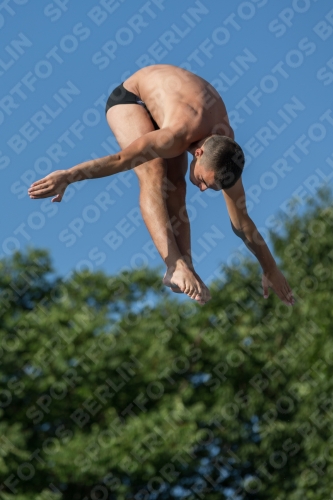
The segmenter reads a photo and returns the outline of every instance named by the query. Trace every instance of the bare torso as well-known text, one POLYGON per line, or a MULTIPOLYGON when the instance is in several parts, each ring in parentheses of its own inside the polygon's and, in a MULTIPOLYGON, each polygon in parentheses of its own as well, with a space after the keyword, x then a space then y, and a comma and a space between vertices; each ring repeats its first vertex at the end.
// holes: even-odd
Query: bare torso
POLYGON ((160 128, 169 127, 175 127, 184 131, 190 143, 198 141, 212 134, 223 135, 234 138, 233 130, 230 126, 225 106, 219 94, 206 80, 183 69, 172 65, 153 65, 140 70, 124 81, 124 87, 139 96, 146 105, 154 119, 160 128))

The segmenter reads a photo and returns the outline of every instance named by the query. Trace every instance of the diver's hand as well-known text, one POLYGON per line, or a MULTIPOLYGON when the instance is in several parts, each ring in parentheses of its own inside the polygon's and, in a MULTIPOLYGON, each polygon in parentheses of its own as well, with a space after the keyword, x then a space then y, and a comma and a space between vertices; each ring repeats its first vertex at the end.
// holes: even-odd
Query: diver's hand
POLYGON ((268 298, 269 294, 269 288, 272 288, 276 294, 286 305, 290 306, 294 304, 295 302, 292 291, 286 279, 279 269, 275 266, 272 270, 265 272, 262 277, 263 294, 264 298, 268 298))
POLYGON ((36 199, 45 198, 53 196, 52 202, 60 202, 62 198, 67 187, 70 183, 68 171, 64 170, 59 170, 51 173, 42 179, 33 183, 28 190, 28 193, 31 199, 36 199))

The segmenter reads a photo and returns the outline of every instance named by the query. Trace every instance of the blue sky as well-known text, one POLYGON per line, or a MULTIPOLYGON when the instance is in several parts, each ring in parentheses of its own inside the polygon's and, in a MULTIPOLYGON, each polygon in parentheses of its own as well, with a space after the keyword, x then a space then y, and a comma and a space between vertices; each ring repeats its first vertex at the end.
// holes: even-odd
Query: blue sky
MULTIPOLYGON (((247 194, 249 213, 263 234, 270 227, 276 226, 281 210, 288 213, 290 197, 296 194, 302 207, 307 197, 314 195, 318 187, 330 183, 333 177, 333 51, 333 11, 326 2, 318 0, 244 1, 224 2, 220 0, 146 1, 138 2, 107 0, 80 2, 61 0, 37 3, 10 0, 1 6, 0 15, 1 46, 0 53, 1 96, 0 101, 0 162, 2 214, 0 254, 6 256, 16 249, 22 250, 28 245, 50 250, 57 273, 65 275, 76 269, 104 270, 112 275, 125 268, 162 265, 162 261, 152 247, 149 234, 139 216, 138 202, 139 190, 134 172, 72 185, 61 204, 51 204, 50 200, 29 200, 27 189, 31 182, 55 170, 68 168, 91 158, 117 152, 117 145, 104 117, 105 100, 113 88, 143 65, 154 63, 172 64, 185 67, 214 84, 224 100, 236 133, 236 139, 244 149, 247 159, 243 180, 247 194), (106 193, 110 194, 110 204, 102 204, 106 193), (109 246, 111 241, 118 241, 118 245, 109 246)), ((192 244, 197 272, 207 281, 217 276, 220 263, 236 263, 235 251, 240 247, 243 254, 250 255, 232 232, 222 195, 213 191, 202 193, 189 182, 187 198, 192 232, 192 244)))

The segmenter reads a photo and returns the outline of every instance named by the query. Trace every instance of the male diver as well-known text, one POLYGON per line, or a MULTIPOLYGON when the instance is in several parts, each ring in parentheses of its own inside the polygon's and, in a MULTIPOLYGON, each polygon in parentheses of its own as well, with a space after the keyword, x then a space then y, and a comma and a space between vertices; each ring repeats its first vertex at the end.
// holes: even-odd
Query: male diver
POLYGON ((216 90, 204 79, 184 69, 170 65, 152 65, 136 72, 115 89, 108 98, 106 106, 106 119, 121 148, 120 153, 81 163, 67 170, 59 170, 32 184, 28 191, 31 199, 39 199, 53 196, 52 202, 60 202, 68 185, 73 182, 113 175, 133 168, 139 180, 140 192, 140 207, 144 221, 156 247, 167 268, 163 282, 175 292, 183 293, 202 304, 206 303, 210 298, 209 290, 195 271, 191 256, 190 225, 186 210, 185 197, 186 193, 187 151, 193 155, 189 175, 190 181, 202 191, 207 189, 222 190, 233 230, 246 244, 258 260, 263 270, 262 282, 264 298, 268 297, 268 287, 272 289, 285 304, 293 306, 294 300, 291 289, 276 263, 265 242, 247 212, 243 185, 241 176, 245 161, 242 149, 234 140, 234 133, 229 123, 227 112, 222 99, 216 90))

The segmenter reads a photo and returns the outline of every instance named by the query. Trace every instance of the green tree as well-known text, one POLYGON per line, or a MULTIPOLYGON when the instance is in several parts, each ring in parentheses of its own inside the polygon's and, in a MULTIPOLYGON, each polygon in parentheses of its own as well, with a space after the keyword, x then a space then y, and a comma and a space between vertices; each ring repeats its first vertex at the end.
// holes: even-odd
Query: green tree
POLYGON ((272 294, 266 301, 262 297, 258 265, 249 259, 238 268, 223 268, 222 278, 213 284, 212 300, 202 308, 189 300, 180 302, 161 286, 158 271, 146 269, 111 277, 101 273, 75 273, 65 281, 55 275, 47 251, 35 250, 16 254, 0 263, 1 308, 0 327, 1 384, 0 401, 0 498, 7 500, 170 499, 250 499, 327 500, 333 497, 332 461, 333 451, 332 424, 333 403, 332 394, 333 341, 331 335, 333 308, 332 262, 333 258, 333 211, 326 196, 311 203, 306 213, 284 220, 283 234, 272 235, 275 252, 288 279, 293 286, 297 301, 295 307, 287 307, 272 294))

